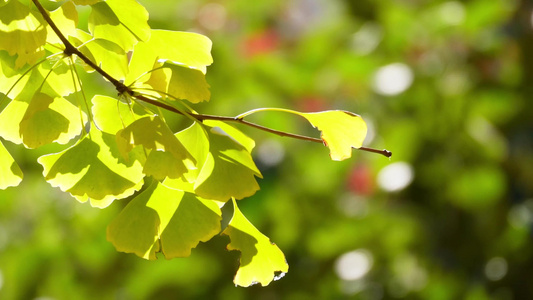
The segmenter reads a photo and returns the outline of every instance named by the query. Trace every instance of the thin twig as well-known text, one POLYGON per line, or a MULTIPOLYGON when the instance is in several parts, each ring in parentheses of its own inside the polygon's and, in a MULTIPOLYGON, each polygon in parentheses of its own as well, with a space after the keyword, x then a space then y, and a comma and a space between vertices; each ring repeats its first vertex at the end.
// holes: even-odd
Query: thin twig
POLYGON ((112 83, 120 94, 128 92, 132 92, 125 85, 110 75, 93 62, 86 56, 68 41, 68 40, 62 33, 50 17, 47 12, 38 0, 32 0, 43 17, 48 24, 53 30, 65 46, 64 54, 68 56, 74 54, 84 61, 88 65, 112 83))
MULTIPOLYGON (((183 112, 171 106, 156 100, 147 97, 141 94, 135 92, 130 88, 110 75, 92 61, 68 41, 68 39, 64 36, 43 7, 38 0, 32 0, 45 20, 57 35, 65 46, 64 54, 70 56, 74 54, 84 61, 88 65, 114 85, 116 89, 121 95, 126 94, 131 96, 136 99, 153 105, 184 116, 183 112)), ((319 143, 324 143, 321 139, 295 134, 284 132, 259 125, 245 120, 240 117, 232 117, 208 115, 193 113, 188 114, 198 121, 209 120, 215 120, 238 123, 264 131, 284 137, 287 137, 319 143)), ((359 150, 380 154, 389 157, 392 155, 390 151, 386 150, 380 150, 364 147, 360 147, 359 150)))

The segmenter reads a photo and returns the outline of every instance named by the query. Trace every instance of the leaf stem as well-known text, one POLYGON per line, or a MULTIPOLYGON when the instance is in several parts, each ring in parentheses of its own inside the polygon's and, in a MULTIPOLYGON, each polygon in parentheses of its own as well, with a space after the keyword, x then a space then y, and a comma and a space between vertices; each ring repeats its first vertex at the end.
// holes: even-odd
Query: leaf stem
MULTIPOLYGON (((147 97, 141 94, 134 92, 132 88, 127 86, 110 75, 92 61, 68 41, 50 17, 47 12, 38 0, 32 0, 45 20, 57 35, 65 46, 64 54, 70 56, 74 54, 84 61, 88 65, 114 85, 120 95, 127 94, 136 99, 153 105, 178 114, 184 115, 184 112, 174 107, 159 101, 147 97)), ((258 109, 241 114, 236 117, 231 117, 208 115, 193 113, 187 114, 200 122, 204 120, 215 120, 238 123, 280 136, 320 143, 324 143, 321 139, 295 134, 280 131, 250 122, 243 119, 247 115, 262 110, 258 109)), ((359 148, 359 150, 381 154, 387 157, 391 157, 391 152, 387 150, 380 150, 364 147, 359 148)), ((275 110, 288 112, 289 110, 279 108, 275 110)))

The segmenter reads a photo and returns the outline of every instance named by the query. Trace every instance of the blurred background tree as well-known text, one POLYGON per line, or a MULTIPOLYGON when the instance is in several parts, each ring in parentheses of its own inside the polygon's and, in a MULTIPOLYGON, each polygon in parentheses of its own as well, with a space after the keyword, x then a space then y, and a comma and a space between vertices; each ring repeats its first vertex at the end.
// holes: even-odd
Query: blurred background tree
MULTIPOLYGON (((315 144, 273 136, 242 128, 258 141, 255 156, 265 178, 257 195, 241 202, 241 209, 255 225, 284 251, 290 266, 288 275, 266 287, 236 288, 231 280, 238 263, 237 253, 223 251, 228 240, 220 237, 198 247, 188 259, 145 261, 130 254, 118 253, 105 239, 105 227, 128 201, 117 202, 105 210, 93 209, 46 185, 36 158, 52 149, 24 150, 2 140, 27 174, 21 187, 0 191, 0 299, 403 299, 533 299, 533 240, 533 106, 530 98, 533 93, 533 3, 527 0, 457 1, 407 0, 319 0, 223 1, 163 0, 141 2, 150 11, 151 27, 204 33, 213 40, 214 65, 206 73, 214 97, 198 111, 231 116, 256 107, 281 107, 309 111, 344 109, 360 113, 371 127, 365 145, 392 150, 392 159, 356 151, 352 159, 338 163, 328 160, 328 149, 315 144)), ((255 116, 254 121, 277 129, 311 135, 315 132, 301 119, 267 113, 255 116)))

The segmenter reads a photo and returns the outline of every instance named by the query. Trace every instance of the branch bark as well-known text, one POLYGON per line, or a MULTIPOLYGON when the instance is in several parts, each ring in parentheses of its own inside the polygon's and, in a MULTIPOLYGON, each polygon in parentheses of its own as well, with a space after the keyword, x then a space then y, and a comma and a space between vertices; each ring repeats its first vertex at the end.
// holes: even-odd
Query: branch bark
MULTIPOLYGON (((183 113, 170 105, 151 99, 133 91, 132 89, 110 75, 101 68, 70 43, 50 17, 46 9, 42 6, 38 0, 31 0, 35 5, 45 20, 65 46, 64 54, 68 56, 76 55, 88 65, 114 85, 119 94, 126 94, 136 99, 153 105, 175 113, 183 115, 183 113)), ((251 127, 280 136, 314 142, 324 144, 321 139, 295 134, 285 132, 262 126, 245 120, 241 118, 190 113, 190 115, 199 121, 208 120, 215 120, 238 123, 251 127)), ((356 149, 368 152, 380 154, 390 158, 392 153, 386 149, 382 150, 364 147, 356 148, 356 149)))

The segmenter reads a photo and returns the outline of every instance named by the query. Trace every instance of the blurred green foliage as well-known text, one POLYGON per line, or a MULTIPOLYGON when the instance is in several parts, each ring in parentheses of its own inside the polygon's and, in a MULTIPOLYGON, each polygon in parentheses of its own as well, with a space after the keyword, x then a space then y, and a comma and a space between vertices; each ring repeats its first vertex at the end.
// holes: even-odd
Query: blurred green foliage
MULTIPOLYGON (((533 299, 533 280, 530 275, 533 264, 533 133, 531 96, 533 92, 533 28, 531 22, 533 6, 528 0, 458 1, 406 0, 357 0, 223 1, 140 1, 149 10, 152 28, 198 31, 212 38, 214 62, 207 74, 213 96, 210 103, 199 105, 198 112, 232 116, 256 107, 280 107, 308 111, 343 109, 361 114, 372 128, 365 145, 392 150, 392 159, 356 151, 352 159, 341 162, 330 161, 327 148, 318 145, 274 136, 242 128, 257 141, 256 158, 264 175, 259 193, 240 202, 241 209, 254 224, 284 251, 290 266, 288 275, 266 287, 235 288, 231 280, 239 261, 236 253, 223 250, 228 240, 222 236, 199 246, 188 259, 145 261, 130 254, 117 253, 105 237, 106 226, 127 202, 118 202, 103 211, 82 204, 46 184, 35 158, 60 148, 28 150, 4 142, 27 176, 21 186, 0 192, 0 299, 17 299, 296 299, 533 299)), ((253 116, 255 122, 278 129, 310 135, 316 133, 302 120, 273 112, 253 116)))

